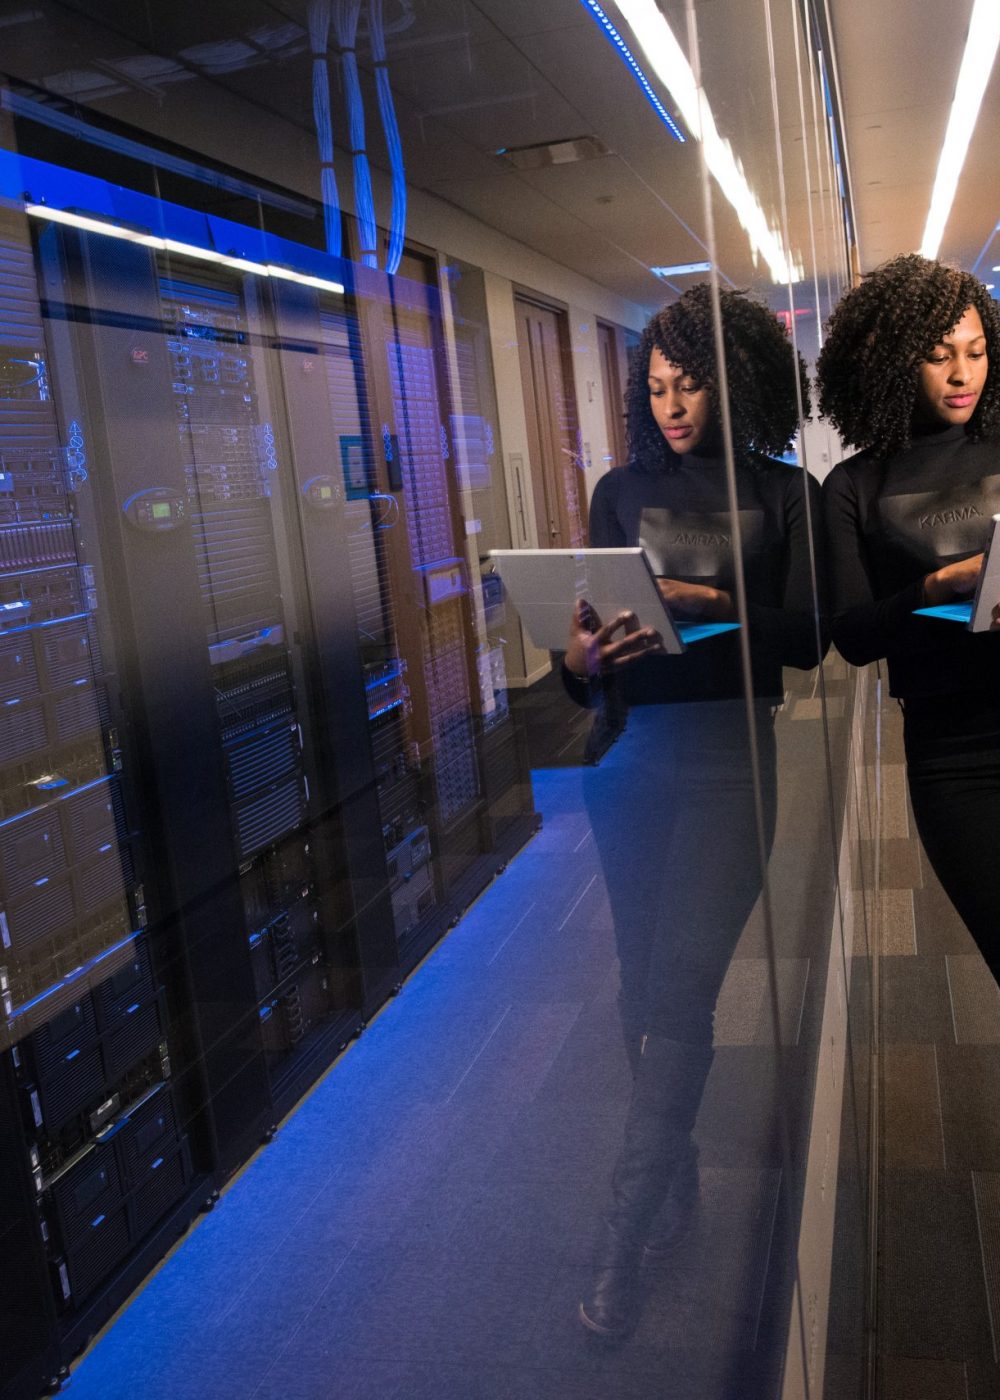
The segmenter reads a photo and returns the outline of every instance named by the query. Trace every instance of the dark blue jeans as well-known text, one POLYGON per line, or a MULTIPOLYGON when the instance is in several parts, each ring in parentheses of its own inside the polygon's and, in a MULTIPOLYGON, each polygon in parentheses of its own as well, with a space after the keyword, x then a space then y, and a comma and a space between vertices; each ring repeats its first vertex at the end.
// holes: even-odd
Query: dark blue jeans
POLYGON ((976 942, 995 979, 1000 983, 1000 700, 958 696, 947 700, 906 701, 904 709, 904 735, 910 796, 918 832, 933 871, 976 942))
MULTIPOLYGON (((585 774, 585 799, 610 899, 621 972, 620 1004, 626 1043, 633 1061, 644 1034, 697 1045, 711 1045, 715 1003, 738 940, 762 887, 745 704, 742 699, 634 708, 624 734, 596 768, 585 774)), ((756 714, 767 853, 773 843, 776 800, 775 744, 770 702, 757 701, 756 714)))

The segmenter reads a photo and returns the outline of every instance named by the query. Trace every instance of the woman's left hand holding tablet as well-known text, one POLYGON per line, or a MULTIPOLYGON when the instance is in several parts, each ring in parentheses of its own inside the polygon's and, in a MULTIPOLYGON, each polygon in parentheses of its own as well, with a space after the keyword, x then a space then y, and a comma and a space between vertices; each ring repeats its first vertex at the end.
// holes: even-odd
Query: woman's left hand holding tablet
POLYGON ((681 618, 716 621, 730 621, 734 619, 735 611, 731 595, 727 591, 713 587, 685 582, 659 576, 656 581, 661 594, 673 613, 681 618))
POLYGON ((621 613, 605 624, 589 603, 581 599, 575 607, 564 663, 568 671, 580 679, 588 679, 602 673, 618 669, 648 655, 664 653, 662 638, 654 629, 641 627, 635 614, 631 612, 621 613))

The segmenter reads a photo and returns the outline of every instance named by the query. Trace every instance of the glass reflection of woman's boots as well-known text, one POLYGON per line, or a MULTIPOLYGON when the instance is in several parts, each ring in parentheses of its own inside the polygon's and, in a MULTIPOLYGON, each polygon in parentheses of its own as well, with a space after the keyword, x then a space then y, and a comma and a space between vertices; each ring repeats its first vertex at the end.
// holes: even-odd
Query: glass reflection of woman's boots
POLYGON ((612 1199, 600 1230, 591 1285, 580 1304, 580 1319, 588 1329, 610 1340, 624 1339, 633 1330, 640 1310, 640 1280, 644 1255, 669 1251, 684 1229, 697 1202, 697 1154, 691 1136, 713 1054, 711 1046, 691 1045, 651 1035, 645 1041, 636 1072, 622 1146, 612 1175, 612 1199))
POLYGON ((646 1238, 645 1253, 647 1260, 656 1261, 662 1256, 669 1256, 687 1233, 693 1223, 699 1200, 698 1149, 693 1139, 689 1136, 663 1202, 654 1217, 646 1238))
MULTIPOLYGON (((670 1253, 691 1225, 699 1200, 698 1147, 689 1135, 679 1164, 672 1178, 666 1195, 650 1227, 645 1247, 646 1255, 653 1259, 670 1253)), ((634 1082, 646 1039, 640 1028, 643 1023, 642 1013, 636 1014, 631 1003, 623 997, 618 1004, 627 1059, 634 1082)))

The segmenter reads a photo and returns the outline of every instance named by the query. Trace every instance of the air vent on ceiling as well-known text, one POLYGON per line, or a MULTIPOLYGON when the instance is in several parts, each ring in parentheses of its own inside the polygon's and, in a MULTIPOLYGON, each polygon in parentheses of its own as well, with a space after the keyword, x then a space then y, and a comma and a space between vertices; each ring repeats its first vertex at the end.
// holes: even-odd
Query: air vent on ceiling
POLYGON ((511 148, 500 148, 496 153, 519 169, 537 169, 552 165, 571 163, 591 159, 610 154, 609 148, 597 137, 591 135, 511 148))

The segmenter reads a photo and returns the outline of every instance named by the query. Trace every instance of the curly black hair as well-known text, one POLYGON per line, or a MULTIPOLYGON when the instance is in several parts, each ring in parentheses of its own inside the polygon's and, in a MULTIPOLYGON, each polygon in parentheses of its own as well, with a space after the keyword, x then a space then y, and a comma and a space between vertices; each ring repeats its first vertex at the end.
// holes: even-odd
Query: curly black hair
MULTIPOLYGON (((804 412, 810 414, 808 381, 801 357, 797 357, 784 327, 768 307, 749 298, 742 291, 721 291, 721 306, 733 444, 738 454, 784 452, 799 426, 795 374, 798 369, 804 412)), ((720 422, 710 284, 701 282, 685 292, 677 301, 658 312, 647 325, 632 358, 625 398, 627 443, 632 464, 646 470, 670 469, 676 462, 652 416, 648 383, 650 353, 654 348, 710 392, 713 422, 720 422)))
POLYGON ((910 442, 921 364, 972 305, 979 312, 987 342, 987 356, 998 368, 990 371, 978 403, 965 429, 972 439, 1000 437, 1000 314, 985 287, 973 275, 912 253, 885 262, 842 297, 829 320, 827 336, 816 365, 820 413, 832 423, 846 443, 871 451, 880 459, 894 455, 910 442))

